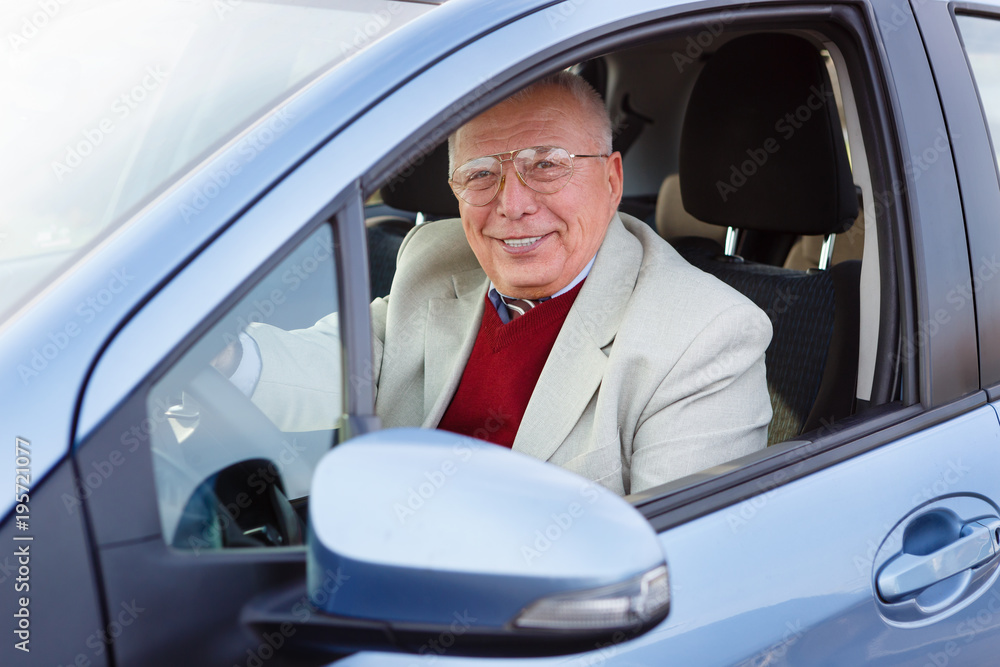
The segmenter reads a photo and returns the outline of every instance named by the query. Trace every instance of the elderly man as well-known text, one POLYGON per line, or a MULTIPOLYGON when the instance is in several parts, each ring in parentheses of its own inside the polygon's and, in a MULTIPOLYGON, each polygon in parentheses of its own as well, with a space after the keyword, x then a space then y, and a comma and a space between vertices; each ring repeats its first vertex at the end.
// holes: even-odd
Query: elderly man
MULTIPOLYGON (((485 439, 564 467, 621 494, 638 492, 763 448, 771 413, 765 381, 764 352, 772 334, 767 316, 737 292, 690 265, 644 224, 617 211, 623 187, 622 156, 611 150, 611 124, 600 97, 580 78, 561 72, 530 86, 461 127, 450 140, 451 186, 459 200, 461 219, 435 222, 414 228, 402 245, 390 297, 372 302, 376 411, 385 427, 413 426, 436 427, 485 439)), ((302 331, 285 332, 261 324, 250 327, 259 366, 252 399, 286 431, 330 427, 339 386, 335 314, 302 331)))

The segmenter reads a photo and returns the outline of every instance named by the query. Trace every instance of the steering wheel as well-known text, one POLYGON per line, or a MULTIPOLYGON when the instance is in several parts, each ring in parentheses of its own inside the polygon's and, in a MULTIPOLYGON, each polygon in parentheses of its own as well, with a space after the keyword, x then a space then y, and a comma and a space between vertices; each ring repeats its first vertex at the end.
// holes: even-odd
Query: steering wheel
POLYGON ((260 473, 275 470, 273 462, 285 439, 284 435, 253 402, 212 366, 205 366, 184 388, 200 405, 198 430, 206 429, 211 435, 199 445, 220 448, 209 454, 219 460, 218 471, 203 482, 188 500, 184 514, 188 517, 201 517, 201 522, 181 521, 174 542, 190 537, 191 523, 205 523, 207 512, 209 521, 222 523, 221 543, 225 546, 297 545, 305 543, 302 523, 288 499, 280 476, 260 473))

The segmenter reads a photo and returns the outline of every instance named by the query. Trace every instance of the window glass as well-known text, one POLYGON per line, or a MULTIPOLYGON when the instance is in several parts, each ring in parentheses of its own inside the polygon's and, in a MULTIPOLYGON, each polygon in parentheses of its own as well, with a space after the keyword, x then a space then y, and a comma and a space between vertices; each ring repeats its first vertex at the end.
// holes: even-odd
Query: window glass
POLYGON ((153 386, 146 401, 149 420, 171 426, 157 429, 150 436, 159 510, 165 540, 176 548, 195 550, 247 546, 277 546, 302 543, 305 509, 312 473, 321 456, 336 442, 334 426, 344 409, 338 392, 324 402, 325 426, 309 431, 281 431, 289 406, 269 404, 260 398, 280 363, 262 355, 256 341, 267 336, 287 337, 321 319, 332 324, 333 330, 323 371, 335 386, 339 383, 342 352, 339 345, 336 276, 331 229, 324 225, 275 267, 209 330, 153 386))
POLYGON ((987 120, 998 166, 1000 163, 1000 20, 973 16, 958 16, 957 20, 963 41, 979 93, 980 98, 987 120))
MULTIPOLYGON (((0 160, 0 240, 0 320, 4 312, 40 288, 135 210, 308 82, 431 9, 434 5, 377 0, 260 1, 94 0, 38 4, 35 0, 12 0, 4 4, 10 50, 0 62, 0 138, 4 147, 0 160)), ((242 169, 297 120, 287 112, 240 139, 237 169, 242 169)))

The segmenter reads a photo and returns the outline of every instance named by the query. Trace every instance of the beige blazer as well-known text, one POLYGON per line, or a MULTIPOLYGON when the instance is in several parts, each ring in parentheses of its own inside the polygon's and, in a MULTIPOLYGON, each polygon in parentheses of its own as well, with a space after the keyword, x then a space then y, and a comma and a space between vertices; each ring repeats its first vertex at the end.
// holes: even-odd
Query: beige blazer
MULTIPOLYGON (((764 354, 772 333, 767 316, 741 294, 686 262, 644 223, 621 213, 613 218, 591 271, 563 325, 528 404, 513 449, 562 466, 621 494, 634 493, 764 448, 771 412, 765 377, 764 354)), ((402 243, 390 297, 372 302, 374 363, 370 373, 377 386, 376 411, 384 427, 437 426, 457 388, 481 322, 489 281, 469 247, 459 219, 419 225, 402 243)), ((338 415, 340 377, 336 314, 307 329, 289 333, 264 325, 253 325, 250 332, 260 347, 263 371, 252 399, 286 431, 332 427, 338 415)), ((490 430, 503 415, 484 413, 483 428, 490 430)))

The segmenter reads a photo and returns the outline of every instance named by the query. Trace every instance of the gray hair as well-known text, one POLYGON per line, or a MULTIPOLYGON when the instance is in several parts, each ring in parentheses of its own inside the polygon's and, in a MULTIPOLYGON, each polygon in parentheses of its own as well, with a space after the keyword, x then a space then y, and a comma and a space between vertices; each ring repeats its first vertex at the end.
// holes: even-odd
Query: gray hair
MULTIPOLYGON (((593 118, 601 144, 599 148, 600 152, 610 154, 612 150, 612 122, 608 111, 599 93, 582 77, 562 69, 518 91, 499 104, 523 103, 542 88, 555 87, 564 90, 571 94, 584 112, 593 118)), ((457 131, 449 136, 448 143, 449 167, 449 178, 455 168, 457 135, 457 131)))

